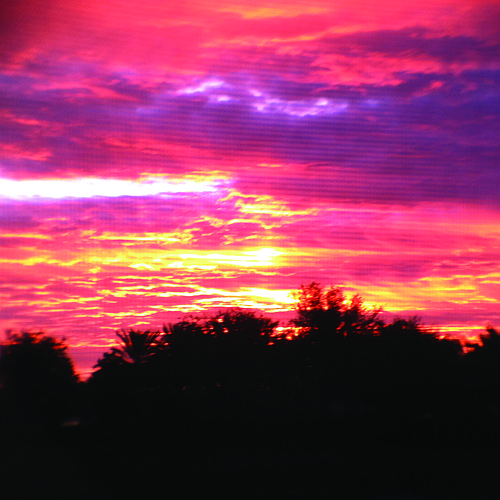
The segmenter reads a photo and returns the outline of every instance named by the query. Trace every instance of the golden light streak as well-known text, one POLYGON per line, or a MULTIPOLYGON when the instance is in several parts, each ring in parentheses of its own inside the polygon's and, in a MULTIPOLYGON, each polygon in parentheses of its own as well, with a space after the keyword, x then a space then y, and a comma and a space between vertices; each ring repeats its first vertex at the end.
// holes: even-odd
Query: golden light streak
POLYGON ((135 243, 133 242, 142 243, 140 242, 147 243, 155 242, 162 243, 174 243, 187 244, 192 238, 191 230, 186 230, 167 233, 163 232, 149 232, 135 233, 103 231, 98 234, 93 233, 87 235, 89 240, 104 241, 111 241, 120 244, 135 243))
POLYGON ((229 251, 225 252, 213 253, 200 252, 194 253, 180 253, 179 256, 184 260, 192 259, 201 260, 209 260, 217 264, 230 265, 234 265, 248 267, 257 266, 255 267, 276 265, 276 257, 277 257, 285 253, 271 248, 260 248, 262 249, 244 251, 236 253, 229 251))
POLYGON ((238 291, 232 291, 216 289, 206 289, 200 288, 196 295, 201 295, 205 298, 197 299, 195 303, 200 306, 200 310, 209 307, 239 307, 264 310, 268 312, 281 312, 291 310, 291 305, 296 302, 292 295, 292 291, 288 290, 270 290, 263 288, 243 288, 238 291), (209 298, 204 296, 209 294, 209 298))
POLYGON ((264 299, 271 299, 277 303, 284 304, 294 304, 298 301, 293 297, 293 292, 290 290, 272 290, 256 288, 250 288, 247 292, 254 297, 258 297, 264 299))
POLYGON ((476 343, 480 342, 480 336, 485 334, 485 327, 479 326, 469 326, 461 324, 451 324, 447 325, 440 325, 438 329, 441 334, 441 338, 449 338, 454 339, 458 338, 460 341, 465 342, 476 343))
POLYGON ((262 214, 277 217, 308 216, 317 215, 320 211, 317 207, 297 208, 292 208, 289 203, 269 195, 246 195, 233 189, 225 198, 221 198, 219 202, 229 201, 235 200, 235 205, 241 213, 248 214, 262 214))
POLYGON ((282 18, 295 17, 299 15, 310 14, 321 14, 329 12, 330 8, 302 4, 299 6, 287 6, 286 8, 274 7, 261 7, 237 5, 232 5, 229 7, 224 7, 220 9, 220 12, 238 13, 245 19, 253 19, 260 18, 262 19, 279 17, 282 18))

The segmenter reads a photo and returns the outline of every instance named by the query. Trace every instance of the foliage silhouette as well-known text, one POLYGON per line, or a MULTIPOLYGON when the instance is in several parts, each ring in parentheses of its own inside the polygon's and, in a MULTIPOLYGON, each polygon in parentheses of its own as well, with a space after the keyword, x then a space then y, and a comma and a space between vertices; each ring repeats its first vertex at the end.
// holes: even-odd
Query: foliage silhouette
MULTIPOLYGON (((454 486, 439 477, 443 469, 448 474, 473 452, 496 447, 500 441, 497 425, 500 408, 500 333, 490 326, 477 347, 464 354, 459 342, 443 338, 416 318, 397 318, 389 323, 382 321, 378 310, 368 310, 359 295, 348 301, 340 287, 325 289, 314 283, 301 287, 295 317, 286 336, 276 333, 277 322, 257 312, 231 308, 165 325, 162 332, 127 330, 117 332, 118 345, 103 355, 89 381, 81 385, 87 390, 76 393, 89 426, 79 442, 85 447, 89 436, 95 440, 87 461, 105 466, 112 455, 117 471, 126 467, 131 456, 147 456, 151 449, 162 453, 164 469, 178 473, 179 492, 196 472, 208 483, 224 469, 226 478, 243 477, 241 464, 259 463, 260 478, 269 474, 270 467, 293 484, 297 469, 289 466, 299 462, 302 477, 331 477, 332 470, 350 486, 363 474, 375 485, 390 478, 399 493, 411 481, 419 482, 423 470, 430 485, 454 486), (388 447, 395 452, 389 462, 380 451, 388 447), (323 459, 335 455, 334 462, 323 459), (200 466, 195 472, 193 460, 200 466), (463 432, 473 426, 474 432, 463 432)), ((70 410, 65 406, 76 380, 64 343, 42 334, 25 332, 10 335, 0 354, 0 397, 4 410, 0 417, 9 430, 17 423, 20 431, 56 425, 70 410)), ((164 493, 164 482, 155 485, 155 497, 164 493)), ((304 478, 301 493, 310 494, 310 484, 304 478)), ((151 461, 143 460, 139 469, 146 474, 151 461)), ((468 493, 478 487, 469 479, 468 493)), ((475 465, 478 474, 484 465, 475 465)))
MULTIPOLYGON (((276 332, 277 322, 255 311, 231 308, 165 325, 162 332, 131 329, 117 332, 118 345, 102 355, 85 387, 86 417, 106 434, 147 433, 152 421, 158 421, 178 436, 225 435, 304 437, 339 436, 338 429, 350 427, 355 434, 369 428, 376 433, 412 435, 429 440, 439 434, 438 421, 455 422, 455 431, 468 418, 476 419, 500 409, 497 393, 500 382, 500 334, 492 327, 483 337, 483 345, 464 355, 459 342, 442 338, 415 318, 397 318, 388 324, 382 321, 379 309, 367 309, 358 294, 348 301, 340 287, 326 288, 314 282, 300 287, 296 315, 286 336, 276 332)), ((25 367, 17 375, 11 362, 15 345, 51 345, 50 350, 67 357, 64 344, 46 340, 42 334, 24 334, 11 337, 0 358, 1 396, 5 403, 9 397, 17 399, 16 412, 22 414, 21 395, 29 392, 23 385, 37 394, 47 393, 33 387, 58 385, 41 376, 30 383, 22 381, 33 377, 25 367)), ((30 409, 37 413, 34 401, 40 401, 34 395, 30 409)), ((72 370, 66 378, 72 380, 72 370)))
POLYGON ((194 419, 221 419, 222 414, 233 411, 241 413, 251 405, 250 400, 266 375, 264 366, 265 350, 278 323, 252 311, 231 308, 218 311, 213 315, 196 318, 188 317, 174 324, 164 325, 162 335, 158 332, 141 332, 133 330, 117 332, 122 345, 104 354, 89 381, 95 404, 94 410, 107 422, 119 422, 127 426, 132 421, 144 421, 153 414, 187 425, 194 419))
POLYGON ((155 392, 155 388, 162 385, 162 379, 153 360, 158 357, 164 348, 164 337, 160 332, 129 329, 116 331, 119 345, 104 353, 103 357, 99 359, 88 382, 90 404, 89 409, 93 417, 100 416, 101 420, 114 429, 124 429, 135 421, 139 422, 148 418, 154 410, 153 406, 155 399, 159 396, 155 392))
POLYGON ((237 308, 230 308, 228 309, 219 311, 206 322, 206 326, 215 335, 217 339, 224 340, 234 345, 239 345, 247 347, 251 345, 267 345, 274 330, 280 323, 253 311, 247 311, 237 308))
POLYGON ((461 382, 464 389, 463 413, 471 424, 476 426, 476 439, 481 439, 487 441, 497 441, 500 445, 500 435, 495 431, 500 413, 500 333, 492 326, 488 326, 485 333, 480 336, 481 343, 474 346, 473 350, 465 355, 461 372, 461 382))
POLYGON ((11 429, 28 434, 33 431, 45 431, 58 425, 71 412, 78 380, 64 340, 59 340, 42 332, 34 332, 24 331, 20 333, 10 331, 6 333, 6 340, 0 347, 0 373, 1 395, 5 406, 2 415, 11 429))
POLYGON ((24 331, 20 333, 6 331, 6 341, 0 346, 0 374, 2 387, 18 390, 37 390, 42 387, 53 386, 67 386, 78 380, 72 362, 68 355, 65 340, 59 340, 54 337, 46 335, 42 332, 34 332, 24 331))
POLYGON ((99 359, 95 367, 101 369, 107 364, 115 365, 132 364, 138 364, 146 362, 146 360, 158 352, 162 345, 163 341, 159 332, 150 331, 126 330, 123 329, 116 332, 120 345, 112 348, 110 352, 104 354, 103 358, 99 359))
POLYGON ((489 325, 486 329, 486 333, 480 335, 481 345, 477 346, 476 349, 478 351, 493 353, 497 354, 500 353, 500 334, 493 326, 489 325))
POLYGON ((343 336, 358 334, 375 334, 383 323, 379 317, 380 309, 370 311, 364 306, 361 296, 356 293, 349 303, 340 287, 330 287, 325 292, 319 283, 313 282, 307 285, 302 285, 297 296, 298 302, 296 309, 296 317, 291 322, 300 329, 303 335, 307 334, 319 339, 336 334, 343 336))
POLYGON ((142 362, 155 353, 159 345, 161 345, 160 332, 147 331, 143 332, 135 330, 130 330, 128 331, 122 330, 116 333, 122 343, 121 348, 115 348, 115 353, 123 358, 125 362, 138 363, 142 362))
POLYGON ((460 395, 460 389, 454 379, 457 374, 461 348, 458 343, 438 338, 435 333, 422 326, 417 318, 399 319, 386 325, 379 316, 380 309, 367 310, 359 294, 347 301, 341 288, 333 287, 325 290, 315 282, 301 287, 293 325, 299 334, 290 338, 274 334, 278 323, 258 313, 237 308, 223 309, 211 315, 185 318, 181 321, 163 326, 163 333, 133 331, 117 333, 122 345, 103 356, 89 382, 101 417, 110 421, 121 420, 126 426, 132 421, 146 423, 154 414, 177 428, 220 428, 252 428, 260 432, 299 432, 293 422, 299 419, 303 424, 301 432, 318 432, 325 428, 317 423, 334 418, 373 418, 378 419, 439 418, 452 412, 460 395), (282 422, 279 431, 272 422, 282 422))

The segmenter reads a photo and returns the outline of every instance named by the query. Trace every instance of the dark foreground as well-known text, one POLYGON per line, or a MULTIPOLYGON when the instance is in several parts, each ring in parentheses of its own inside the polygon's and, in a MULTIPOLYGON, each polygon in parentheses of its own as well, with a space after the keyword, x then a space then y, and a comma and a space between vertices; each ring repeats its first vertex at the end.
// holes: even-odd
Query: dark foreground
MULTIPOLYGON (((134 496, 141 499, 278 499, 468 499, 500 499, 500 430, 500 332, 490 327, 481 344, 465 354, 458 342, 443 339, 421 327, 415 320, 397 320, 387 326, 361 307, 359 300, 344 308, 339 290, 329 290, 324 307, 298 306, 303 333, 294 339, 270 337, 274 323, 266 318, 239 311, 227 311, 214 318, 201 321, 186 321, 165 328, 164 337, 159 332, 119 331, 120 345, 104 355, 88 382, 78 382, 63 342, 40 333, 11 334, 0 352, 0 488, 0 492, 15 491, 18 498, 110 499, 134 496)), ((303 289, 306 297, 321 297, 321 289, 314 285, 303 289)))
POLYGON ((308 423, 309 429, 299 434, 287 431, 257 435, 252 428, 236 429, 229 424, 217 426, 212 430, 193 427, 180 430, 174 436, 155 430, 155 436, 148 435, 145 429, 68 427, 59 430, 56 435, 6 442, 0 457, 1 485, 4 491, 11 487, 16 493, 8 498, 89 498, 194 499, 217 498, 252 499, 307 498, 358 499, 498 499, 500 489, 498 440, 492 433, 493 421, 481 429, 452 429, 436 422, 414 422, 412 428, 397 422, 360 422, 332 420, 327 431, 324 423, 308 423))

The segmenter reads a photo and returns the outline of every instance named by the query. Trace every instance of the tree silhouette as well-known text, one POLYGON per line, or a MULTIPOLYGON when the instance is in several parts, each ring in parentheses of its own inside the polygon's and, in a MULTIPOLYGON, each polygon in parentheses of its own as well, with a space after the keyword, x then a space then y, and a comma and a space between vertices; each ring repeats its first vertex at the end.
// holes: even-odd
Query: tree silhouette
POLYGON ((311 409, 315 404, 318 412, 325 411, 329 407, 337 408, 337 414, 361 414, 403 416, 449 414, 459 398, 458 377, 458 362, 463 351, 458 341, 437 338, 436 332, 424 327, 417 318, 397 319, 388 325, 379 317, 380 309, 369 310, 358 293, 347 301, 341 288, 335 286, 326 290, 319 284, 315 282, 302 286, 297 297, 296 318, 291 322, 301 331, 297 342, 300 347, 296 374, 302 393, 311 398, 311 409))
POLYGON ((1 394, 7 404, 3 415, 13 420, 12 425, 27 432, 34 429, 42 429, 58 424, 71 410, 72 397, 78 380, 64 340, 59 340, 42 332, 32 332, 24 331, 20 333, 10 331, 6 333, 6 341, 0 346, 0 374, 1 394))
POLYGON ((295 326, 300 328, 302 334, 311 335, 318 340, 334 334, 345 336, 356 334, 372 334, 377 332, 383 324, 379 317, 380 309, 369 311, 363 304, 363 300, 359 294, 354 295, 348 302, 341 287, 330 287, 325 291, 319 283, 313 282, 307 285, 302 285, 297 296, 298 301, 296 309, 296 317, 291 321, 295 326))
POLYGON ((471 421, 480 421, 484 429, 496 426, 496 422, 500 413, 500 399, 499 395, 500 385, 500 332, 491 325, 486 327, 486 332, 480 335, 480 343, 475 345, 473 350, 465 355, 462 378, 465 391, 465 399, 467 403, 467 408, 471 421))
POLYGON ((119 387, 137 385, 141 387, 152 381, 151 365, 150 360, 161 351, 164 346, 163 336, 157 331, 141 331, 132 329, 128 330, 123 329, 116 332, 120 346, 111 348, 110 352, 105 352, 95 365, 96 369, 89 380, 93 383, 98 380, 101 385, 109 385, 119 391, 119 387))
POLYGON ((157 360, 162 364, 162 372, 164 376, 164 386, 168 386, 172 392, 189 391, 189 393, 209 390, 217 385, 217 375, 216 338, 200 318, 191 318, 187 317, 181 321, 163 326, 166 346, 163 357, 157 360))
POLYGON ((144 362, 150 357, 156 353, 163 343, 160 332, 147 330, 147 331, 132 330, 134 329, 126 330, 123 329, 115 332, 120 341, 120 346, 112 348, 111 353, 114 357, 119 358, 122 362, 138 364, 144 362))
POLYGON ((177 323, 164 326, 166 350, 169 368, 173 379, 177 379, 177 383, 186 390, 205 388, 234 386, 242 381, 242 376, 246 377, 261 365, 257 360, 269 343, 273 332, 279 322, 263 316, 255 312, 236 308, 222 309, 211 315, 197 318, 187 318, 177 323))
POLYGON ((215 335, 217 339, 226 341, 235 345, 239 345, 247 347, 251 345, 267 345, 274 330, 278 326, 279 322, 266 317, 253 311, 248 311, 238 308, 230 308, 225 310, 221 310, 207 320, 206 326, 215 335))
POLYGON ((322 287, 319 283, 313 282, 307 285, 301 285, 300 290, 296 297, 298 301, 296 309, 297 317, 293 320, 293 324, 301 329, 303 333, 312 333, 323 332, 326 330, 335 331, 340 324, 342 315, 345 310, 344 297, 343 291, 338 287, 333 287, 324 292, 322 287))
POLYGON ((59 340, 54 337, 46 335, 42 332, 34 332, 24 331, 20 333, 10 331, 6 333, 6 341, 0 345, 0 381, 3 388, 14 391, 21 391, 36 392, 45 388, 53 388, 66 387, 75 383, 78 379, 75 373, 73 364, 67 352, 67 347, 64 340, 59 340))
POLYGON ((377 308, 371 311, 365 307, 362 297, 358 294, 355 294, 348 305, 343 312, 342 317, 342 322, 339 329, 340 333, 345 336, 353 334, 378 334, 383 325, 383 321, 379 318, 379 314, 382 308, 377 308))
POLYGON ((119 340, 119 345, 104 353, 94 366, 95 370, 89 379, 88 384, 94 404, 93 412, 98 414, 107 422, 116 421, 128 425, 133 419, 137 419, 139 413, 147 411, 147 406, 151 403, 152 391, 161 381, 160 372, 154 370, 155 366, 151 361, 156 357, 164 346, 164 342, 160 332, 150 331, 142 331, 132 329, 115 332, 119 340))
POLYGON ((132 422, 146 422, 154 413, 175 422, 176 427, 192 425, 197 421, 208 421, 208 415, 218 415, 218 420, 223 423, 223 417, 236 408, 251 407, 250 401, 258 386, 262 386, 266 371, 264 357, 272 334, 278 323, 255 312, 231 307, 200 318, 188 317, 176 323, 164 325, 162 336, 157 332, 142 332, 133 330, 116 332, 121 346, 113 348, 98 361, 95 371, 89 380, 96 403, 95 412, 107 423, 120 421, 122 425, 128 425, 132 422))
MULTIPOLYGON (((300 421, 306 430, 327 429, 329 417, 377 422, 401 422, 400 427, 407 433, 412 419, 434 418, 453 419, 460 408, 461 389, 459 385, 466 366, 471 373, 474 363, 462 364, 460 343, 439 338, 435 332, 423 326, 418 318, 396 319, 387 325, 379 318, 379 310, 367 308, 358 294, 347 300, 341 287, 326 288, 314 282, 300 288, 293 326, 300 332, 298 336, 282 337, 274 335, 277 322, 257 312, 236 308, 223 309, 200 317, 189 317, 163 327, 163 333, 131 330, 116 332, 121 345, 113 348, 100 359, 90 381, 98 413, 109 422, 121 420, 125 430, 133 422, 146 424, 156 417, 177 430, 210 429, 275 429, 271 422, 291 422, 281 427, 291 432, 300 432, 292 422, 300 421)), ((491 352, 499 334, 493 328, 484 342, 491 352)), ((487 348, 475 350, 476 357, 485 356, 487 348)))
POLYGON ((379 384, 377 398, 398 415, 403 413, 417 417, 443 415, 453 408, 459 396, 458 371, 462 348, 459 342, 438 336, 437 332, 422 325, 418 316, 406 319, 398 318, 381 328, 378 356, 380 370, 373 377, 379 384))
POLYGON ((500 334, 492 325, 488 325, 486 329, 486 333, 480 335, 481 345, 476 346, 476 351, 481 352, 487 352, 493 355, 500 355, 500 334))

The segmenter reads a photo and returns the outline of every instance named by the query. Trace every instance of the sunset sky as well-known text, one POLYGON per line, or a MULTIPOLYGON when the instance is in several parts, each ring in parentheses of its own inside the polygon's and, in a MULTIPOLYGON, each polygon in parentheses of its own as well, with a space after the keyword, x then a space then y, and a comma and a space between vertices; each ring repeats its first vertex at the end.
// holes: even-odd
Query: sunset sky
POLYGON ((256 307, 272 317, 288 319, 295 302, 291 293, 310 281, 343 286, 347 295, 359 292, 368 304, 400 316, 420 315, 425 323, 452 334, 478 335, 488 323, 500 326, 500 3, 486 0, 353 1, 319 0, 154 1, 122 0, 23 0, 2 3, 0 18, 0 329, 39 329, 67 339, 78 368, 87 373, 102 352, 115 342, 114 330, 124 327, 158 328, 187 314, 225 306, 256 307))

